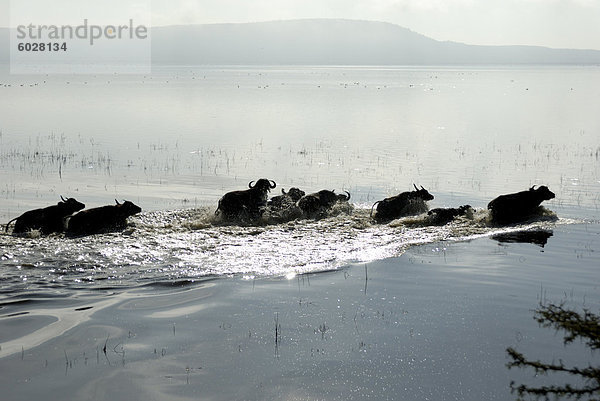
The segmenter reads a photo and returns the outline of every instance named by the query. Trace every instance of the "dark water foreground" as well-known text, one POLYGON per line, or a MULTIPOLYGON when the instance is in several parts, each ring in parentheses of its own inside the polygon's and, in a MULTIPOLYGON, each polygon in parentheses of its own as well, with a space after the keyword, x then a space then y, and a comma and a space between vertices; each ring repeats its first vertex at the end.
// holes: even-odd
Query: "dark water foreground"
POLYGON ((560 335, 538 326, 531 316, 539 302, 564 302, 570 307, 598 312, 600 304, 598 281, 600 226, 596 224, 558 224, 520 232, 514 231, 460 241, 435 241, 412 247, 399 257, 352 265, 328 272, 257 278, 206 278, 193 283, 188 280, 159 282, 130 288, 102 288, 93 286, 67 295, 56 290, 40 291, 5 300, 0 307, 0 385, 5 399, 192 400, 261 400, 265 399, 310 400, 511 400, 510 380, 540 385, 569 377, 533 377, 533 373, 507 369, 506 347, 513 347, 534 359, 557 360, 583 365, 599 360, 579 343, 565 348, 560 335))

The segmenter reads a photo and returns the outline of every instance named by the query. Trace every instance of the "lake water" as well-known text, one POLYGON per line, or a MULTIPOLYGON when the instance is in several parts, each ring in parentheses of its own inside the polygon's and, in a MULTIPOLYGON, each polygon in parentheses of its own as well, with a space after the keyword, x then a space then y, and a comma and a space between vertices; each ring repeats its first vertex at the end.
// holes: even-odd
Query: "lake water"
POLYGON ((324 270, 352 263, 400 255, 410 244, 430 242, 448 238, 462 239, 491 232, 478 220, 443 228, 420 227, 412 230, 371 224, 367 209, 378 199, 412 189, 413 183, 426 187, 435 197, 430 207, 456 206, 467 203, 481 211, 494 196, 544 184, 557 194, 556 199, 544 204, 565 222, 597 219, 600 202, 600 123, 596 107, 600 100, 600 67, 548 68, 348 68, 344 67, 232 68, 163 67, 148 76, 4 76, 0 81, 0 170, 1 194, 0 221, 8 221, 29 209, 56 203, 60 195, 75 197, 90 207, 113 203, 114 198, 131 200, 147 211, 134 220, 137 227, 129 236, 115 235, 107 244, 104 237, 72 241, 53 237, 32 241, 5 236, 4 262, 14 283, 24 281, 19 266, 27 266, 28 287, 38 280, 84 280, 92 284, 99 279, 130 287, 140 280, 184 279, 223 274, 276 275, 324 270), (310 192, 326 188, 351 191, 354 210, 339 210, 333 218, 247 228, 214 226, 213 211, 220 196, 262 176, 277 181, 278 189, 296 186, 310 192))
POLYGON ((499 193, 520 190, 535 184, 547 184, 559 195, 553 206, 598 208, 599 121, 596 106, 600 98, 600 67, 562 68, 539 67, 474 69, 470 68, 207 68, 156 68, 153 76, 3 76, 0 80, 0 139, 3 200, 0 218, 8 219, 31 207, 55 201, 59 194, 76 196, 91 204, 103 204, 117 197, 133 200, 149 211, 213 205, 225 191, 244 186, 252 179, 264 176, 275 180, 281 187, 300 186, 309 190, 325 188, 351 191, 356 202, 367 205, 383 196, 410 189, 414 182, 434 191, 441 205, 468 200, 481 206, 499 193))
MULTIPOLYGON (((378 291, 407 291, 418 316, 438 316, 416 324, 422 332, 443 329, 442 306, 434 313, 412 302, 436 294, 446 282, 456 305, 466 282, 474 285, 465 296, 471 306, 483 297, 511 333, 530 320, 546 265, 553 271, 542 284, 559 295, 570 293, 594 306, 598 301, 597 287, 588 285, 596 280, 600 194, 600 67, 587 67, 195 67, 156 67, 151 75, 73 76, 0 76, 0 222, 6 222, 27 210, 57 203, 61 195, 75 197, 91 208, 127 198, 142 207, 143 213, 130 219, 131 225, 125 232, 66 239, 63 235, 17 237, 3 232, 0 236, 0 319, 15 329, 0 337, 0 357, 11 356, 13 365, 22 349, 56 339, 88 319, 71 324, 60 308, 81 306, 82 299, 101 310, 106 299, 97 295, 118 292, 125 303, 131 290, 161 294, 195 313, 186 288, 196 282, 200 293, 210 278, 224 278, 226 288, 240 286, 226 281, 287 280, 298 274, 337 270, 357 276, 358 264, 380 267, 378 291), (276 180, 278 189, 296 186, 310 192, 326 189, 351 192, 350 206, 338 206, 325 219, 278 219, 268 215, 254 226, 223 225, 214 215, 218 199, 227 191, 246 188, 249 181, 263 177, 276 180), (446 226, 431 226, 423 215, 376 225, 368 215, 373 202, 412 189, 413 183, 426 187, 435 197, 428 207, 454 207, 468 203, 477 210, 471 218, 461 218, 446 226), (524 190, 534 185, 546 185, 557 195, 538 218, 519 225, 498 228, 487 221, 486 204, 499 194, 524 190), (447 249, 459 249, 460 274, 441 268, 419 272, 406 267, 406 251, 413 262, 425 249, 445 258, 447 249), (504 241, 522 230, 552 237, 545 249, 532 244, 503 246, 501 255, 496 254, 496 242, 476 240, 505 234, 504 241), (417 280, 434 280, 420 292, 394 275, 394 266, 417 280), (37 327, 52 326, 54 319, 67 322, 63 331, 29 340, 37 327), (34 325, 20 318, 30 312, 44 317, 34 325), (512 298, 511 286, 527 300, 517 306, 512 298), (490 282, 494 290, 494 301, 485 297, 490 282), (526 260, 535 260, 528 269, 515 269, 526 260), (173 294, 172 285, 185 285, 186 290, 173 294), (481 278, 482 267, 496 266, 481 278), (553 257, 532 258, 541 251, 553 257), (45 312, 32 311, 41 302, 45 312)), ((246 302, 262 309, 269 305, 240 295, 236 305, 246 302)), ((432 391, 415 400, 436 394, 442 399, 462 399, 458 388, 451 397, 432 391)), ((489 328, 494 319, 477 311, 479 324, 489 328)), ((266 298, 285 303, 274 284, 266 298)), ((326 315, 335 315, 336 306, 328 300, 322 303, 326 315)), ((485 363, 503 365, 502 351, 485 363)), ((431 379, 431 369, 418 372, 424 383, 431 379)), ((375 296, 373 313, 387 304, 375 296)), ((482 399, 481 391, 471 391, 466 399, 482 399)), ((120 305, 107 311, 122 318, 120 305)), ((219 333, 213 333, 211 347, 218 343, 219 333)), ((388 327, 377 336, 394 335, 388 327)), ((389 393, 379 393, 376 399, 389 399, 389 393)), ((346 313, 351 314, 357 305, 352 301, 346 313)), ((248 399, 263 399, 261 391, 248 399)))

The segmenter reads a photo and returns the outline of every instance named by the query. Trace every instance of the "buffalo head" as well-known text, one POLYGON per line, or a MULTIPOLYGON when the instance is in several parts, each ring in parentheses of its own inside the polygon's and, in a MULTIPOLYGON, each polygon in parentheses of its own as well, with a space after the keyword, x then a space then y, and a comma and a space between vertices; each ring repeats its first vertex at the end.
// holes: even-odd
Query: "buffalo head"
POLYGON ((298 188, 293 187, 287 192, 286 193, 282 187, 282 194, 285 195, 289 196, 293 201, 297 201, 305 195, 305 191, 303 191, 298 188))
POLYGON ((549 190, 550 189, 546 186, 541 186, 536 189, 535 190, 535 185, 528 190, 534 192, 542 199, 545 200, 549 200, 555 198, 555 194, 549 190))
POLYGON ((328 207, 332 206, 338 200, 338 196, 339 195, 335 194, 334 190, 322 190, 318 192, 317 191, 319 201, 320 201, 321 206, 328 207))
POLYGON ((424 201, 427 201, 435 199, 434 198, 434 196, 429 193, 422 185, 420 190, 415 184, 414 185, 413 183, 414 189, 415 187, 417 197, 418 197, 424 201))
POLYGON ((349 192, 347 191, 343 191, 347 194, 346 195, 342 194, 337 194, 337 200, 341 202, 346 202, 350 200, 351 196, 349 192))
POLYGON ((85 204, 82 203, 78 201, 74 198, 64 198, 61 194, 61 202, 58 203, 59 207, 61 207, 69 211, 72 213, 79 211, 85 208, 85 204))
POLYGON ((116 205, 119 209, 120 214, 128 217, 139 213, 143 210, 141 208, 130 201, 125 200, 124 202, 120 203, 115 199, 116 205))
POLYGON ((254 181, 249 182, 248 187, 251 189, 256 189, 261 191, 262 192, 270 192, 270 190, 275 188, 276 187, 276 183, 272 180, 261 178, 254 183, 254 181))

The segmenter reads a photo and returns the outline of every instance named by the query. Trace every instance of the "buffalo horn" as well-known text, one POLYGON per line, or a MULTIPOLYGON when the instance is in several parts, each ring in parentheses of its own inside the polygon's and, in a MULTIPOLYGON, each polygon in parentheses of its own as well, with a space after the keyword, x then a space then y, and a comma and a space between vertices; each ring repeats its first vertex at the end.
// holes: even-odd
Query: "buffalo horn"
POLYGON ((349 192, 348 191, 344 191, 347 195, 347 201, 350 200, 351 196, 349 192))
POLYGON ((421 189, 424 190, 426 189, 421 185, 421 189))
POLYGON ((287 194, 284 189, 283 187, 281 190, 281 191, 283 195, 287 195, 287 194))
POLYGON ((417 186, 415 186, 417 185, 413 183, 413 185, 416 191, 417 190, 418 191, 419 190, 417 186))
POLYGON ((120 205, 120 203, 116 200, 118 199, 115 199, 116 205, 120 205))
POLYGON ((270 188, 272 189, 276 187, 276 185, 275 181, 271 180, 269 180, 270 182, 270 188))
POLYGON ((250 181, 248 185, 248 186, 250 189, 253 188, 253 185, 251 184, 255 181, 250 181))
POLYGON ((60 196, 62 201, 65 202, 68 200, 66 199, 61 195, 62 196, 60 196))
POLYGON ((375 202, 371 208, 370 217, 372 217, 373 213, 373 209, 376 208, 374 207, 383 201, 378 201, 376 202, 375 202))
POLYGON ((535 186, 534 184, 530 189, 532 192, 534 190, 535 186))

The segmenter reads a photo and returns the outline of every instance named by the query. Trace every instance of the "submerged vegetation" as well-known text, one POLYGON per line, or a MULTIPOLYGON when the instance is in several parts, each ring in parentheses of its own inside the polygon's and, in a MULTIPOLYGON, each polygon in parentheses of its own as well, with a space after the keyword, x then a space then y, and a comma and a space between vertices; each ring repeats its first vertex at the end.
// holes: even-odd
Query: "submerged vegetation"
MULTIPOLYGON (((508 368, 533 369, 536 374, 564 373, 576 377, 582 384, 578 385, 566 384, 562 385, 534 386, 511 383, 511 390, 517 393, 520 401, 526 396, 530 396, 536 399, 550 400, 552 398, 561 398, 596 400, 600 399, 600 366, 574 367, 567 367, 560 359, 558 363, 527 359, 525 355, 510 347, 507 352, 512 361, 507 364, 508 368)), ((600 316, 585 309, 581 313, 568 309, 562 304, 542 304, 535 310, 534 318, 542 327, 549 328, 564 332, 563 342, 565 346, 572 343, 577 339, 581 340, 592 352, 600 348, 600 316)))

